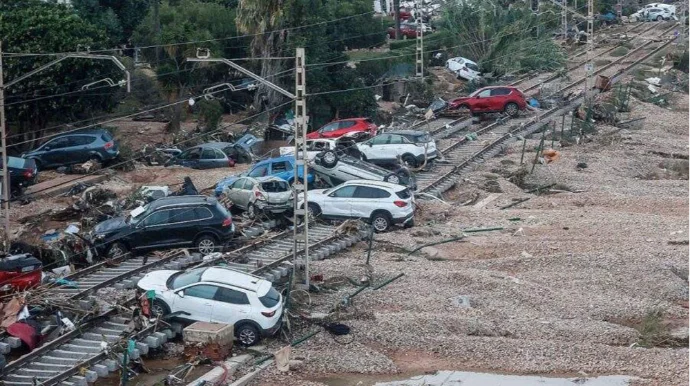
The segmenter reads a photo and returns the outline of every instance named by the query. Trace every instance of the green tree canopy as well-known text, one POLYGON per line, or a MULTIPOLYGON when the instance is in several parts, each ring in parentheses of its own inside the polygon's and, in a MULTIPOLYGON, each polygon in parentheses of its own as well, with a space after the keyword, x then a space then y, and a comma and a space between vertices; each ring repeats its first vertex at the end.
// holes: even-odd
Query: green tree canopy
MULTIPOLYGON (((107 77, 116 82, 124 78, 123 72, 109 61, 69 58, 6 89, 5 98, 7 119, 10 130, 10 142, 27 141, 43 136, 46 127, 85 119, 109 110, 113 107, 118 93, 123 93, 121 89, 102 88, 82 91, 82 86, 107 77)), ((74 10, 66 6, 37 0, 26 0, 21 2, 0 2, 0 23, 3 27, 0 31, 0 39, 3 43, 3 51, 10 53, 47 53, 74 52, 80 47, 88 46, 96 50, 106 39, 100 30, 77 15, 74 10)), ((3 59, 5 83, 10 82, 14 79, 54 60, 56 56, 17 56, 5 55, 3 59)))

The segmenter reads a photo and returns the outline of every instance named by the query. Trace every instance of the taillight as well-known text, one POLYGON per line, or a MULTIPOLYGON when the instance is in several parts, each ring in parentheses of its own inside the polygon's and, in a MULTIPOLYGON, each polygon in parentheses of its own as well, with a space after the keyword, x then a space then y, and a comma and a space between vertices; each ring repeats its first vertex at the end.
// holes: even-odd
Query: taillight
POLYGON ((23 176, 27 178, 32 178, 33 176, 33 171, 29 170, 27 170, 23 172, 23 176))
POLYGON ((394 201, 395 202, 393 203, 397 206, 402 208, 403 207, 407 206, 407 202, 403 201, 398 200, 394 201))
POLYGON ((227 227, 232 225, 232 218, 227 218, 223 221, 222 226, 223 227, 227 227))
POLYGON ((261 312, 262 315, 266 317, 273 317, 275 315, 276 311, 274 310, 270 312, 261 312))
POLYGON ((263 194, 263 193, 259 191, 255 191, 255 197, 260 200, 265 200, 266 198, 263 194))
POLYGON ((114 146, 114 142, 113 141, 109 141, 104 144, 104 149, 108 150, 109 149, 113 147, 114 146))

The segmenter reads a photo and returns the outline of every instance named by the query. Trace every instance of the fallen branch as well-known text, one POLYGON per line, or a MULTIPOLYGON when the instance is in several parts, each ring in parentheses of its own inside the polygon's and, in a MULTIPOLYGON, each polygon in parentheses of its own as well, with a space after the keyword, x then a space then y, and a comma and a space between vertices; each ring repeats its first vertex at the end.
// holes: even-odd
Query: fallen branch
POLYGON ((506 209, 510 208, 514 206, 529 200, 532 199, 529 197, 527 198, 521 199, 514 202, 510 204, 502 206, 499 209, 503 210, 506 209))
POLYGON ((446 239, 441 241, 429 243, 423 245, 413 250, 408 253, 408 256, 421 249, 425 247, 442 244, 457 241, 462 239, 466 236, 463 235, 455 237, 448 239, 446 239))

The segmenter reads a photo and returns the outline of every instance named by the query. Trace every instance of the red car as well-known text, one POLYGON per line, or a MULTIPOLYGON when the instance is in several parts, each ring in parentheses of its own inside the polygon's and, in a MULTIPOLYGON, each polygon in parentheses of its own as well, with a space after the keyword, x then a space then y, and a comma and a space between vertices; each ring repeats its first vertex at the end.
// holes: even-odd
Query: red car
POLYGON ((377 132, 377 127, 370 118, 350 118, 331 122, 325 125, 318 130, 307 134, 307 139, 330 138, 335 139, 346 135, 351 136, 357 136, 365 134, 371 136, 375 136, 377 132))
MULTIPOLYGON (((418 36, 418 32, 415 26, 410 24, 401 24, 400 28, 402 39, 414 39, 418 36)), ((387 31, 388 37, 391 39, 395 39, 395 27, 389 27, 387 31)))
POLYGON ((524 110, 527 106, 525 95, 515 87, 507 86, 493 86, 480 89, 474 92, 467 97, 456 98, 449 103, 449 109, 468 109, 472 115, 486 113, 503 112, 512 117, 517 115, 520 110, 524 110))

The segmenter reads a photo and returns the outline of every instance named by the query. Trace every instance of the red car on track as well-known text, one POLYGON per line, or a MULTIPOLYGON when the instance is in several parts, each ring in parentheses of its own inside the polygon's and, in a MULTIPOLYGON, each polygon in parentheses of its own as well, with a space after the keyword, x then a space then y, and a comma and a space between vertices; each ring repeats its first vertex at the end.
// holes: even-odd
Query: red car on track
POLYGON ((371 136, 375 136, 377 133, 377 127, 370 118, 348 118, 331 122, 323 126, 318 130, 307 134, 308 139, 330 138, 332 139, 339 138, 343 136, 353 136, 355 137, 364 135, 371 136))
POLYGON ((449 103, 449 109, 467 109, 473 114, 503 112, 512 117, 518 115, 519 111, 525 109, 527 104, 525 95, 521 91, 514 87, 508 86, 492 86, 477 90, 467 97, 456 98, 449 103))

